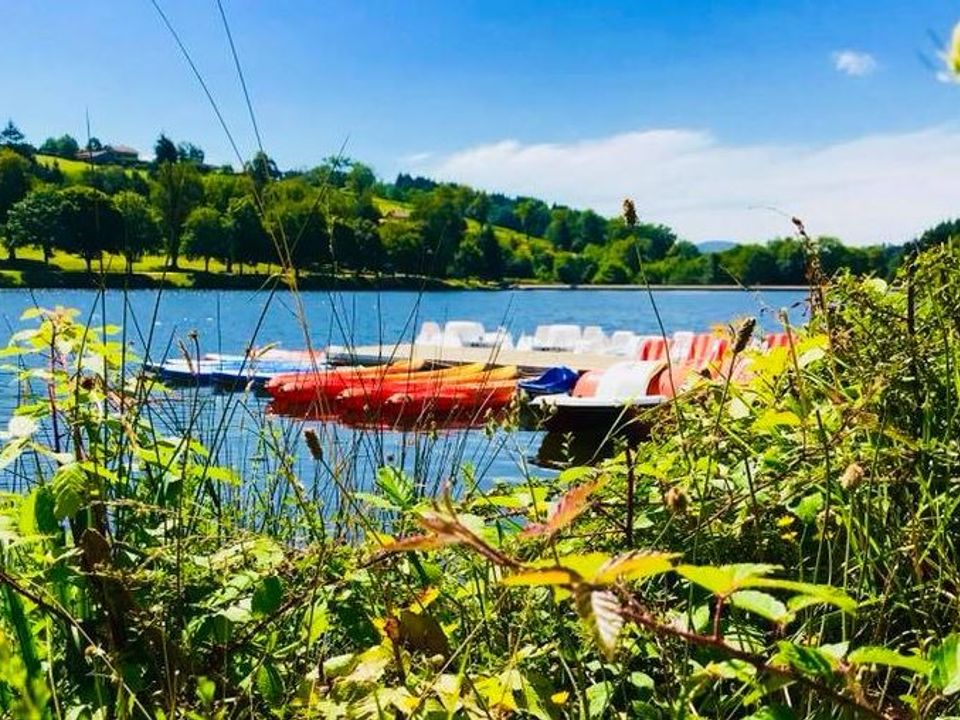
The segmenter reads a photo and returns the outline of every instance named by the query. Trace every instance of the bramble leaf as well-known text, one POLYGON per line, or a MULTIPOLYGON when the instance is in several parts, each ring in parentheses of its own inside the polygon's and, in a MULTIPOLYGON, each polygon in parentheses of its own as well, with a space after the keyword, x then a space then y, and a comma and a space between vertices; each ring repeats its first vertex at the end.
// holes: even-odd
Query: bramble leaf
POLYGON ((941 643, 930 650, 928 658, 932 666, 930 675, 931 683, 945 695, 951 695, 960 691, 960 635, 954 633, 945 638, 941 643))
POLYGON ((679 555, 675 553, 652 552, 644 551, 634 551, 619 556, 608 561, 591 580, 592 583, 603 585, 613 583, 618 579, 627 580, 639 580, 669 571, 673 568, 672 560, 679 555))
POLYGON ((854 650, 846 657, 848 663, 855 664, 876 664, 902 668, 924 675, 928 675, 934 666, 931 662, 918 655, 904 655, 894 650, 880 646, 864 646, 854 650))
POLYGON ((788 622, 793 616, 784 603, 769 594, 753 590, 743 590, 732 593, 728 598, 730 603, 734 606, 780 624, 788 622))
POLYGON ((520 537, 552 536, 570 524, 587 509, 589 496, 600 487, 600 481, 594 481, 576 487, 563 494, 553 507, 545 523, 534 523, 529 525, 520 533, 520 537))
POLYGON ((605 590, 595 590, 585 585, 579 585, 576 590, 576 606, 579 616, 593 636, 607 658, 612 659, 615 653, 617 641, 624 623, 621 606, 617 598, 612 592, 605 590))
POLYGON ((758 579, 779 569, 779 566, 767 564, 748 564, 744 563, 719 566, 704 566, 680 565, 675 569, 679 574, 694 583, 718 595, 725 596, 748 586, 749 581, 758 579))
POLYGON ((582 577, 577 573, 569 569, 561 567, 551 567, 553 568, 533 569, 523 570, 506 577, 501 581, 503 585, 514 586, 574 585, 582 581, 582 577))

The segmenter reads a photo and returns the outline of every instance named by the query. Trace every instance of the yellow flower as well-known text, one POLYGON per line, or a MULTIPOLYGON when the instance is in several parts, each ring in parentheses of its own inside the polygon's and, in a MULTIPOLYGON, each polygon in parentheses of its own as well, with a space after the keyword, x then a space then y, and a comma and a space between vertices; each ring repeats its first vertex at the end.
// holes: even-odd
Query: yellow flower
POLYGON ((954 28, 952 34, 951 41, 945 55, 948 71, 955 76, 960 76, 960 22, 954 28))

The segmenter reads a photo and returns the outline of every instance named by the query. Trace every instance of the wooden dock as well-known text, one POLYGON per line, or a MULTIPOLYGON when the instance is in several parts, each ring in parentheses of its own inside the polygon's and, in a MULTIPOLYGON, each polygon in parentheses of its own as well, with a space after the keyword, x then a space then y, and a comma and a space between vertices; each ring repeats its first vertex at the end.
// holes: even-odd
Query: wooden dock
POLYGON ((376 364, 394 362, 410 359, 449 365, 476 363, 485 363, 502 366, 513 365, 527 373, 538 373, 550 367, 564 365, 579 371, 594 369, 604 369, 626 359, 618 356, 582 353, 543 351, 520 351, 494 348, 474 347, 448 348, 431 346, 416 346, 405 342, 394 345, 384 345, 360 346, 329 353, 329 359, 336 364, 376 364))

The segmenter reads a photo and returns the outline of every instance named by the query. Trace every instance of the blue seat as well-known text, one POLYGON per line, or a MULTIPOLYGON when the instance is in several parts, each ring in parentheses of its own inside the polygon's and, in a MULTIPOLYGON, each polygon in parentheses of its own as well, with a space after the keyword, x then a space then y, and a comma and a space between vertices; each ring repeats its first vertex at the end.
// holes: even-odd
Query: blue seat
POLYGON ((519 387, 528 393, 531 397, 541 395, 565 393, 573 389, 579 377, 579 372, 565 366, 550 367, 538 378, 530 380, 523 380, 518 383, 519 387))

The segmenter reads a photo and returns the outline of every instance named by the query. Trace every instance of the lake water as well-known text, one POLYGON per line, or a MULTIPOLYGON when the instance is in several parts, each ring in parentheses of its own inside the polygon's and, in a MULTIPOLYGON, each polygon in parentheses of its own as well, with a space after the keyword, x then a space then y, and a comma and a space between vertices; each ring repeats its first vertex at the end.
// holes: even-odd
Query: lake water
MULTIPOLYGON (((200 352, 240 353, 249 346, 276 343, 285 348, 305 348, 307 332, 313 347, 410 341, 423 320, 467 319, 480 321, 491 330, 501 324, 516 334, 533 331, 538 324, 572 323, 653 334, 659 333, 656 309, 667 333, 685 329, 703 331, 745 315, 756 316, 762 329, 778 330, 778 310, 788 308, 793 322, 803 322, 803 293, 794 291, 657 291, 571 290, 454 291, 421 293, 410 291, 305 292, 295 296, 288 292, 154 290, 108 291, 104 298, 90 290, 0 290, 0 328, 8 335, 25 326, 19 319, 26 308, 62 306, 80 308, 82 320, 126 326, 133 349, 142 356, 149 341, 151 359, 179 355, 178 340, 193 350, 190 333, 195 330, 200 352)), ((157 403, 156 418, 172 435, 197 422, 223 462, 237 467, 247 476, 264 477, 275 471, 264 446, 278 443, 295 457, 298 474, 318 488, 328 486, 335 469, 306 456, 298 439, 305 423, 318 431, 326 447, 325 458, 352 457, 352 467, 345 482, 366 486, 377 467, 385 462, 400 463, 435 485, 457 474, 467 463, 485 483, 495 479, 515 479, 529 471, 529 462, 541 439, 540 433, 520 432, 449 431, 433 435, 353 430, 330 423, 320 424, 266 416, 263 399, 241 394, 229 395, 181 390, 157 403)), ((9 374, 0 376, 0 425, 4 425, 18 399, 9 374)))

